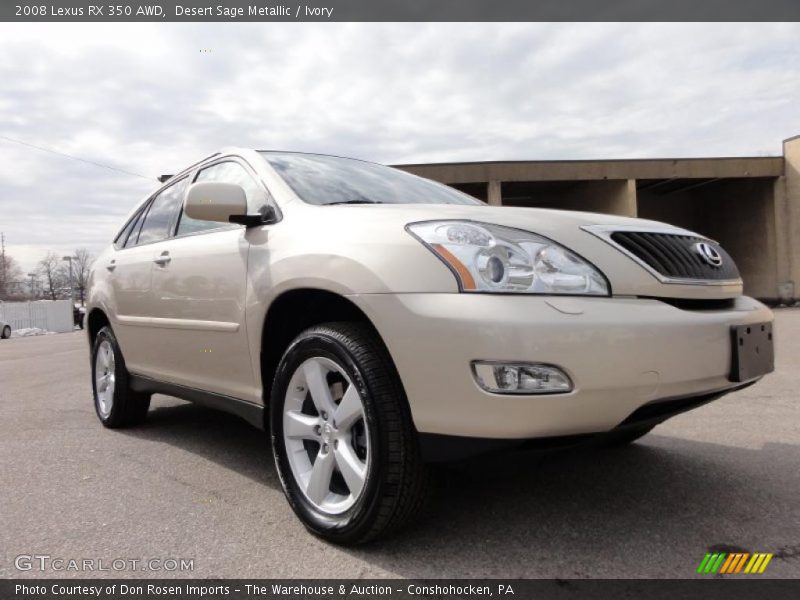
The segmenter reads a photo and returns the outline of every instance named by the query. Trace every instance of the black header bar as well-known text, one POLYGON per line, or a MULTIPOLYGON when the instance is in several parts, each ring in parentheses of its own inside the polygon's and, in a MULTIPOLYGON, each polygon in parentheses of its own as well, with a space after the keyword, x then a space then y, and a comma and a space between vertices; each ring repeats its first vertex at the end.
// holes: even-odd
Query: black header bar
POLYGON ((800 580, 773 580, 747 576, 724 578, 710 577, 686 580, 567 580, 469 579, 413 580, 392 579, 266 580, 218 579, 34 579, 0 580, 0 597, 4 600, 232 600, 348 600, 372 598, 392 598, 398 600, 416 600, 422 598, 452 599, 460 598, 549 599, 566 600, 623 598, 657 600, 694 599, 713 600, 762 599, 779 600, 800 598, 800 580))
POLYGON ((303 0, 182 0, 112 0, 104 3, 100 0, 11 0, 0 3, 0 21, 23 22, 267 22, 327 21, 394 22, 505 22, 594 21, 599 22, 674 21, 695 22, 702 21, 733 22, 756 21, 800 21, 800 0, 627 0, 303 0))

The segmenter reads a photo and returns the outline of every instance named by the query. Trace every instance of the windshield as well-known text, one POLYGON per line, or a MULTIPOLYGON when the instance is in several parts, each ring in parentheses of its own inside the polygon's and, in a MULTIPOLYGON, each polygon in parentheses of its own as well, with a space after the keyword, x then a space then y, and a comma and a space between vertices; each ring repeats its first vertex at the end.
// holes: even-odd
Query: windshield
POLYGON ((303 201, 316 205, 351 204, 482 204, 480 201, 445 185, 412 175, 400 170, 382 165, 352 159, 321 155, 280 152, 260 152, 266 161, 272 166, 303 201))

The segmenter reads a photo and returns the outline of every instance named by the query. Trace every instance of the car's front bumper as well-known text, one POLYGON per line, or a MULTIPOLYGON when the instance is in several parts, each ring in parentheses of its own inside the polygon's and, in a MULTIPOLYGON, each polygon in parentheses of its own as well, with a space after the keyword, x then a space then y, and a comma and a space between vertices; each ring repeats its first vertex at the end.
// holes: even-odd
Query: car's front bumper
POLYGON ((729 380, 731 365, 731 326, 772 321, 772 311, 752 298, 741 297, 725 310, 684 310, 655 299, 627 298, 551 297, 476 294, 371 294, 352 297, 377 327, 393 358, 406 391, 417 431, 426 433, 479 438, 520 439, 604 432, 617 427, 641 406, 659 399, 697 396, 729 390, 743 385, 729 380), (478 359, 539 362, 560 366, 573 380, 574 391, 564 394, 536 395, 502 395, 485 392, 475 382, 469 363, 478 359))

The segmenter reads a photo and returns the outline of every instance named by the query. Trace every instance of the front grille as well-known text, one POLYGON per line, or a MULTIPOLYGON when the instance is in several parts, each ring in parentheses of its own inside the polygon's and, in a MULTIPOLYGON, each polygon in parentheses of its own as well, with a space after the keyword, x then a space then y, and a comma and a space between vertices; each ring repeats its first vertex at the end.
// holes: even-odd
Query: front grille
POLYGON ((666 233, 630 231, 616 231, 611 236, 612 240, 662 276, 672 279, 699 280, 714 280, 718 281, 739 279, 739 272, 732 258, 721 246, 707 239, 689 235, 666 233), (720 266, 715 266, 706 261, 695 248, 696 244, 704 242, 712 247, 720 256, 722 260, 720 266))

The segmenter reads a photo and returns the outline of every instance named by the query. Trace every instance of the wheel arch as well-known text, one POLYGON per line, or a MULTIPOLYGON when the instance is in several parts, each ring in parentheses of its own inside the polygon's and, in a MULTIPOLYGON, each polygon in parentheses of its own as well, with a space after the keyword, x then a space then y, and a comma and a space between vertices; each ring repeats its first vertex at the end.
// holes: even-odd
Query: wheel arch
POLYGON ((282 293, 271 302, 265 317, 261 333, 260 347, 261 351, 260 363, 265 405, 268 404, 269 394, 279 362, 292 340, 303 331, 313 326, 328 322, 347 321, 364 323, 371 329, 384 348, 392 363, 392 368, 397 372, 393 360, 385 342, 375 326, 363 310, 351 300, 337 293, 317 288, 296 288, 282 293))
POLYGON ((99 331, 105 326, 110 326, 111 324, 109 319, 103 310, 99 308, 93 308, 86 317, 86 331, 91 348, 92 347, 99 331))

